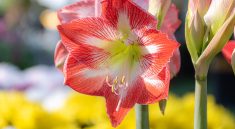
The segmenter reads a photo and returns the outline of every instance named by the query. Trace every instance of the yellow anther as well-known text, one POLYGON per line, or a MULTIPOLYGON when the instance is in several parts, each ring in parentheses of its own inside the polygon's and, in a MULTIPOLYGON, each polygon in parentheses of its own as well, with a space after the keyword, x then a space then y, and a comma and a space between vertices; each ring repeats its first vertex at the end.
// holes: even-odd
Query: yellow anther
POLYGON ((124 84, 125 80, 125 76, 122 76, 122 78, 121 83, 124 84))
POLYGON ((114 81, 115 86, 118 82, 118 77, 116 77, 114 81))
POLYGON ((112 94, 114 91, 114 85, 112 85, 112 94))

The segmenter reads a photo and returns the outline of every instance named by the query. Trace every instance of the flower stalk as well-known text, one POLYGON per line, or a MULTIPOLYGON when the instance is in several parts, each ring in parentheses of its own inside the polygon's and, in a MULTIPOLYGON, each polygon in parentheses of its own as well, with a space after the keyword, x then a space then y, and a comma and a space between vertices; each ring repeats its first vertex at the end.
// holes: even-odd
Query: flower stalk
POLYGON ((195 106, 194 115, 195 113, 194 118, 194 129, 207 129, 207 77, 203 77, 196 75, 195 76, 195 106))
POLYGON ((232 1, 220 0, 222 1, 200 0, 189 0, 189 6, 186 19, 185 28, 186 44, 192 60, 194 66, 195 72, 195 100, 194 129, 207 129, 207 80, 208 70, 211 63, 214 58, 222 49, 229 39, 231 34, 233 33, 233 27, 235 24, 235 19, 234 2, 232 1))
POLYGON ((149 129, 149 116, 148 105, 144 105, 136 104, 135 108, 136 114, 136 129, 149 129))

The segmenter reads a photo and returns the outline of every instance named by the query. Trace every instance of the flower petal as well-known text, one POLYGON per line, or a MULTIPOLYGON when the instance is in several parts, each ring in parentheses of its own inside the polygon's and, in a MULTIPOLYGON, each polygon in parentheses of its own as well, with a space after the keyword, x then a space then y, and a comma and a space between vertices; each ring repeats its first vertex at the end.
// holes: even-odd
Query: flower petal
MULTIPOLYGON (((163 23, 161 27, 161 31, 168 34, 168 37, 172 39, 176 39, 175 38, 174 34, 175 32, 179 27, 181 23, 181 22, 178 17, 179 13, 179 12, 175 5, 173 4, 172 3, 164 19, 163 23)), ((169 62, 170 68, 171 78, 172 78, 179 72, 181 63, 181 59, 179 49, 178 49, 174 51, 173 55, 170 60, 170 64, 169 62)))
POLYGON ((124 21, 119 21, 123 19, 119 17, 125 15, 129 22, 128 23, 131 29, 136 29, 141 28, 146 26, 150 28, 154 28, 155 30, 157 22, 154 16, 153 16, 141 8, 135 5, 136 4, 132 2, 127 0, 122 0, 125 2, 121 2, 121 6, 119 2, 119 4, 118 6, 116 5, 110 4, 109 0, 103 2, 103 10, 102 15, 113 24, 113 26, 117 28, 118 27, 118 23, 122 23, 124 21))
POLYGON ((144 58, 141 65, 142 65, 142 67, 147 74, 151 73, 153 75, 160 73, 164 67, 166 67, 167 64, 172 56, 174 51, 179 47, 179 45, 176 41, 168 39, 167 35, 157 31, 153 30, 150 30, 146 32, 146 33, 140 40, 142 46, 141 47, 143 56, 144 54, 144 58))
POLYGON ((181 64, 181 60, 180 53, 179 49, 176 49, 173 54, 173 55, 170 60, 169 64, 170 68, 171 77, 172 79, 175 75, 176 77, 176 75, 180 70, 181 64))
POLYGON ((80 46, 76 49, 72 51, 71 52, 70 54, 79 62, 85 64, 86 64, 87 67, 92 68, 100 69, 101 68, 105 68, 105 66, 106 62, 109 57, 109 53, 106 52, 102 49, 95 47, 87 45, 82 45, 80 46))
POLYGON ((98 0, 98 3, 94 3, 97 1, 93 0, 80 0, 79 2, 69 5, 63 8, 58 11, 58 17, 61 23, 67 23, 75 19, 83 18, 86 17, 90 17, 95 16, 95 14, 96 12, 98 17, 101 13, 101 5, 100 0, 98 0), (96 5, 98 6, 95 6, 96 5))
POLYGON ((78 20, 73 20, 75 21, 65 24, 59 25, 58 28, 60 35, 65 46, 70 50, 76 49, 79 45, 83 45, 84 44, 97 47, 102 47, 102 45, 106 45, 107 44, 103 42, 108 42, 108 41, 117 39, 118 37, 117 31, 112 27, 110 23, 100 18, 85 18, 78 20))
POLYGON ((173 4, 172 4, 169 9, 164 19, 163 23, 161 27, 161 31, 168 34, 168 35, 171 39, 175 39, 174 36, 175 31, 178 29, 181 23, 181 22, 178 17, 179 12, 175 5, 173 4))
POLYGON ((62 42, 63 41, 59 41, 57 44, 55 51, 54 58, 54 62, 56 67, 63 72, 64 64, 66 59, 68 55, 68 52, 64 46, 62 42))
POLYGON ((231 60, 233 52, 235 49, 235 40, 231 41, 229 41, 224 47, 222 50, 222 52, 225 58, 228 62, 230 64, 231 64, 231 60))
POLYGON ((143 84, 143 82, 141 78, 137 79, 134 85, 130 86, 127 90, 126 96, 120 101, 120 100, 120 96, 118 96, 111 91, 110 88, 105 91, 104 92, 106 100, 107 114, 108 112, 109 117, 111 120, 113 127, 115 127, 119 125, 129 111, 135 104, 139 98, 139 96, 142 90, 143 84), (120 110, 116 110, 118 106, 120 106, 119 109, 120 110), (120 105, 119 105, 119 101, 120 103, 120 105))
POLYGON ((71 55, 69 55, 65 63, 65 67, 64 71, 65 77, 65 84, 69 86, 78 92, 90 95, 95 95, 99 96, 103 95, 103 84, 105 80, 106 74, 106 72, 102 70, 96 69, 91 69, 84 64, 80 62, 79 62, 71 55))
POLYGON ((170 76, 170 74, 168 66, 167 66, 157 75, 156 73, 155 75, 149 74, 148 76, 142 77, 144 81, 144 85, 145 87, 142 91, 139 100, 137 102, 137 103, 142 104, 150 104, 159 101, 163 99, 167 99, 169 90, 170 76))

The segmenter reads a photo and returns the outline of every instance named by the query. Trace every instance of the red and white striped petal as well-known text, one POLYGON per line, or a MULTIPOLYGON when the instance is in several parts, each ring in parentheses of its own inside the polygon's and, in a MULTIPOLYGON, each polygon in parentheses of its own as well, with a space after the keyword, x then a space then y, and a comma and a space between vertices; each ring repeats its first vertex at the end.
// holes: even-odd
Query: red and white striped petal
MULTIPOLYGON (((175 5, 173 4, 172 3, 164 19, 163 23, 161 27, 161 31, 165 33, 167 33, 168 37, 171 39, 175 40, 175 38, 174 34, 175 32, 179 27, 181 23, 181 22, 178 17, 179 13, 179 12, 175 5)), ((179 72, 181 63, 181 59, 179 49, 175 50, 172 57, 171 58, 169 63, 170 67, 171 78, 172 78, 179 72)))
POLYGON ((96 47, 101 48, 105 47, 109 42, 110 40, 114 40, 118 38, 118 32, 112 27, 110 23, 100 18, 83 18, 85 19, 75 20, 72 22, 65 24, 59 25, 58 28, 59 31, 63 42, 65 42, 64 45, 70 50, 76 49, 78 45, 83 45, 83 44, 92 46, 96 47))
POLYGON ((103 95, 103 85, 107 73, 103 70, 97 69, 92 69, 87 66, 87 65, 77 61, 72 55, 68 55, 68 57, 65 64, 64 75, 65 73, 65 84, 69 86, 78 92, 90 95, 96 95, 100 96, 103 95))
POLYGON ((232 55, 235 50, 235 40, 231 40, 233 41, 230 41, 226 44, 222 50, 222 52, 225 58, 228 62, 230 65, 231 63, 232 55))
MULTIPOLYGON (((165 33, 167 33, 170 38, 175 39, 174 37, 174 33, 178 28, 180 26, 181 22, 178 17, 179 12, 175 5, 173 4, 172 3, 164 19, 163 23, 161 27, 161 31, 165 33)), ((145 10, 149 10, 148 9, 149 0, 133 0, 133 2, 134 2, 145 10)))
MULTIPOLYGON (((168 37, 174 40, 175 40, 174 32, 175 34, 175 32, 179 27, 181 23, 181 22, 178 17, 179 13, 179 12, 175 5, 173 4, 172 3, 165 17, 162 25, 160 30, 168 35, 168 37)), ((180 64, 181 60, 179 50, 178 48, 173 54, 173 56, 170 61, 170 69, 172 77, 176 75, 179 72, 180 68, 180 64)), ((146 10, 148 10, 148 6, 149 0, 134 0, 134 2, 146 10)))
POLYGON ((144 88, 141 93, 139 100, 138 99, 137 103, 142 104, 150 104, 159 101, 163 99, 167 99, 169 90, 170 76, 169 66, 165 67, 159 74, 154 74, 156 75, 149 74, 149 76, 142 77, 142 78, 144 82, 144 88))
POLYGON ((77 61, 81 63, 86 64, 86 67, 93 68, 97 69, 106 68, 106 63, 108 58, 109 59, 110 54, 106 52, 102 49, 92 46, 88 45, 87 45, 82 45, 80 46, 76 49, 75 49, 69 53, 77 60, 77 61))
POLYGON ((101 44, 96 45, 98 39, 99 40, 113 40, 118 38, 118 32, 112 27, 110 23, 103 19, 99 18, 94 18, 85 18, 77 20, 75 20, 72 22, 65 24, 59 25, 58 28, 61 35, 65 35, 67 37, 72 41, 78 44, 86 44, 94 46, 97 46, 101 44))
POLYGON ((108 1, 112 1, 113 0, 108 0, 104 2, 103 3, 103 10, 102 15, 113 24, 113 26, 118 28, 118 25, 127 22, 122 20, 127 20, 121 17, 126 17, 128 22, 126 24, 132 29, 138 29, 144 27, 152 28, 156 28, 157 21, 156 21, 155 17, 148 13, 146 11, 139 7, 135 5, 136 4, 128 0, 123 0, 123 2, 119 2, 119 3, 115 5, 108 1))
POLYGON ((80 0, 79 2, 66 6, 58 11, 58 17, 60 21, 62 24, 67 23, 75 19, 78 19, 86 17, 100 16, 101 14, 101 4, 100 0, 80 0))
POLYGON ((68 55, 68 52, 64 46, 62 42, 63 41, 59 41, 57 44, 55 51, 54 58, 54 62, 56 67, 63 72, 64 64, 66 59, 68 55))
POLYGON ((124 92, 125 97, 121 98, 123 96, 118 96, 111 91, 110 89, 104 90, 106 101, 107 112, 112 123, 113 127, 115 127, 119 125, 122 121, 128 112, 136 103, 137 102, 142 91, 143 85, 144 84, 141 78, 138 78, 134 84, 126 89, 125 94, 124 92), (117 109, 118 106, 118 111, 117 109))
POLYGON ((140 65, 141 65, 144 72, 143 76, 147 76, 152 75, 159 74, 162 70, 167 64, 170 60, 170 59, 173 55, 173 53, 179 46, 179 44, 175 41, 170 39, 169 40, 167 35, 157 31, 153 30, 150 30, 146 32, 146 33, 140 40, 141 45, 141 49, 142 53, 144 56, 143 60, 140 65))

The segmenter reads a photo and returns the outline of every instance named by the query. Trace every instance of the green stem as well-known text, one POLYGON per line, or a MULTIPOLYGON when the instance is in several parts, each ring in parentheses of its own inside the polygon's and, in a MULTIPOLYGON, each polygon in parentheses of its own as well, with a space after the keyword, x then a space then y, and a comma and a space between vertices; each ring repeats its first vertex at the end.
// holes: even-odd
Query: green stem
POLYGON ((196 76, 195 79, 195 104, 194 121, 194 129, 207 129, 207 77, 202 78, 198 76, 196 76))
POLYGON ((141 105, 137 104, 135 107, 136 115, 136 129, 149 129, 149 116, 148 105, 141 105))

